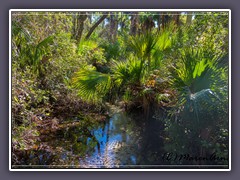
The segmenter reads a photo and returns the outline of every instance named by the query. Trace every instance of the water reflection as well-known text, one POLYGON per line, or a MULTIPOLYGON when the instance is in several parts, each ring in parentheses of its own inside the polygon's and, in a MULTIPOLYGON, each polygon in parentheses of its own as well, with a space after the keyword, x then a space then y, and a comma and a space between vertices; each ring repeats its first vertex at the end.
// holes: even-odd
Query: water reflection
POLYGON ((121 111, 116 113, 112 114, 112 116, 102 129, 102 127, 92 130, 91 133, 96 139, 98 144, 95 148, 93 153, 87 157, 81 159, 80 164, 86 167, 92 167, 96 168, 103 167, 109 168, 118 167, 126 165, 132 165, 137 163, 136 153, 138 148, 137 143, 140 138, 140 133, 141 129, 136 126, 135 122, 128 118, 124 112, 121 111))
POLYGON ((141 121, 141 117, 135 118, 131 118, 123 111, 114 106, 111 106, 110 111, 110 118, 104 122, 97 122, 82 120, 75 126, 64 128, 58 131, 54 137, 48 138, 47 137, 46 142, 41 142, 41 145, 45 143, 46 147, 45 150, 37 151, 33 151, 27 157, 24 164, 34 165, 42 165, 41 168, 51 167, 93 168, 119 168, 117 167, 126 168, 137 168, 142 167, 138 165, 161 164, 162 144, 161 138, 159 138, 159 134, 155 134, 159 131, 160 124, 156 121, 151 120, 148 124, 141 121))

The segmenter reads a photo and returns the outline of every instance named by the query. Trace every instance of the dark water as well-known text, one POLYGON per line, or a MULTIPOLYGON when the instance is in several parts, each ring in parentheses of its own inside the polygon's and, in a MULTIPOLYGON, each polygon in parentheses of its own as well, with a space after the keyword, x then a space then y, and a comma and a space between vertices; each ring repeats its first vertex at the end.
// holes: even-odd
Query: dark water
POLYGON ((45 142, 41 142, 42 150, 34 151, 29 152, 27 159, 22 163, 32 167, 43 168, 121 168, 145 168, 150 166, 148 165, 162 164, 161 160, 163 147, 162 140, 160 135, 161 125, 157 120, 151 121, 151 123, 147 123, 140 117, 135 118, 126 114, 127 113, 115 106, 110 106, 109 110, 110 114, 110 117, 107 121, 99 123, 81 122, 75 126, 67 127, 60 131, 53 137, 46 138, 45 142))
POLYGON ((109 120, 104 126, 103 128, 101 127, 92 130, 91 133, 96 138, 97 144, 94 148, 93 153, 91 153, 86 157, 80 160, 80 164, 81 164, 85 167, 104 167, 108 168, 129 166, 137 164, 138 154, 139 149, 140 151, 141 145, 141 135, 140 137, 141 129, 129 118, 128 118, 124 112, 115 112, 109 120))

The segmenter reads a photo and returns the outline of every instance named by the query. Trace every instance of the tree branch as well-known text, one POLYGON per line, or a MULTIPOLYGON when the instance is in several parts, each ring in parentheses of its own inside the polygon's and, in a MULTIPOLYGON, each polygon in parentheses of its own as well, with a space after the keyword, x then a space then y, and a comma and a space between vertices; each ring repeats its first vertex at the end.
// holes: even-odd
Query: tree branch
POLYGON ((97 27, 108 15, 109 14, 106 14, 102 16, 90 29, 88 33, 85 38, 85 39, 89 39, 91 35, 93 32, 97 27))

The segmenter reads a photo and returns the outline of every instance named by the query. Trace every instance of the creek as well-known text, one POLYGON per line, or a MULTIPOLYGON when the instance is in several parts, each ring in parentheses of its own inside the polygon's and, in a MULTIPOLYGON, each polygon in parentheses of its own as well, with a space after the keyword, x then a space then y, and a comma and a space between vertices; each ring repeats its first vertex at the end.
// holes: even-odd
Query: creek
POLYGON ((36 168, 64 168, 121 168, 152 168, 162 164, 163 144, 161 133, 161 120, 152 118, 147 122, 140 116, 129 115, 119 107, 111 105, 109 108, 109 117, 106 121, 94 123, 79 122, 76 126, 68 127, 62 130, 58 131, 54 137, 50 137, 40 144, 45 144, 45 150, 35 151, 30 152, 26 164, 30 164, 36 168))

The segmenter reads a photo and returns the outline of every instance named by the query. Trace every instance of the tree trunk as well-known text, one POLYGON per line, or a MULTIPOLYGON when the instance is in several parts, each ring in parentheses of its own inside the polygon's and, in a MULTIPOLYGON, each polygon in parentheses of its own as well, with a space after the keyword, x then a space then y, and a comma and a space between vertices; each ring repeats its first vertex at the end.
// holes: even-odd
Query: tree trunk
POLYGON ((100 17, 99 19, 90 29, 88 33, 85 38, 85 39, 89 39, 94 30, 98 27, 98 25, 109 15, 107 14, 103 15, 102 15, 101 19, 100 17))
POLYGON ((131 35, 136 35, 137 31, 138 31, 138 27, 139 17, 138 12, 132 12, 135 14, 132 14, 131 19, 130 34, 131 35))
POLYGON ((176 25, 179 26, 180 24, 180 12, 175 12, 174 19, 176 25))
POLYGON ((87 16, 86 12, 81 12, 81 15, 80 12, 77 16, 75 15, 74 14, 73 21, 73 38, 77 40, 77 44, 79 44, 81 40, 82 35, 84 28, 84 23, 87 18, 87 16))
POLYGON ((123 12, 121 12, 121 14, 120 27, 122 32, 125 27, 125 21, 124 16, 125 16, 123 12))
POLYGON ((152 31, 152 30, 155 26, 155 24, 152 17, 150 16, 146 18, 142 25, 142 32, 144 33, 148 33, 152 31))
POLYGON ((76 14, 73 14, 72 17, 73 21, 72 19, 73 24, 72 31, 72 38, 75 39, 76 39, 76 31, 77 27, 76 29, 77 25, 76 26, 77 19, 76 14))
POLYGON ((192 21, 193 12, 188 12, 187 14, 187 18, 186 23, 187 25, 191 25, 192 21))
POLYGON ((162 12, 161 19, 162 28, 164 31, 165 27, 165 14, 166 13, 162 12))
POLYGON ((88 15, 88 17, 90 24, 92 24, 92 13, 88 15))
POLYGON ((115 14, 114 16, 114 14, 110 16, 110 40, 111 42, 115 42, 117 37, 117 32, 118 26, 117 15, 115 14))

